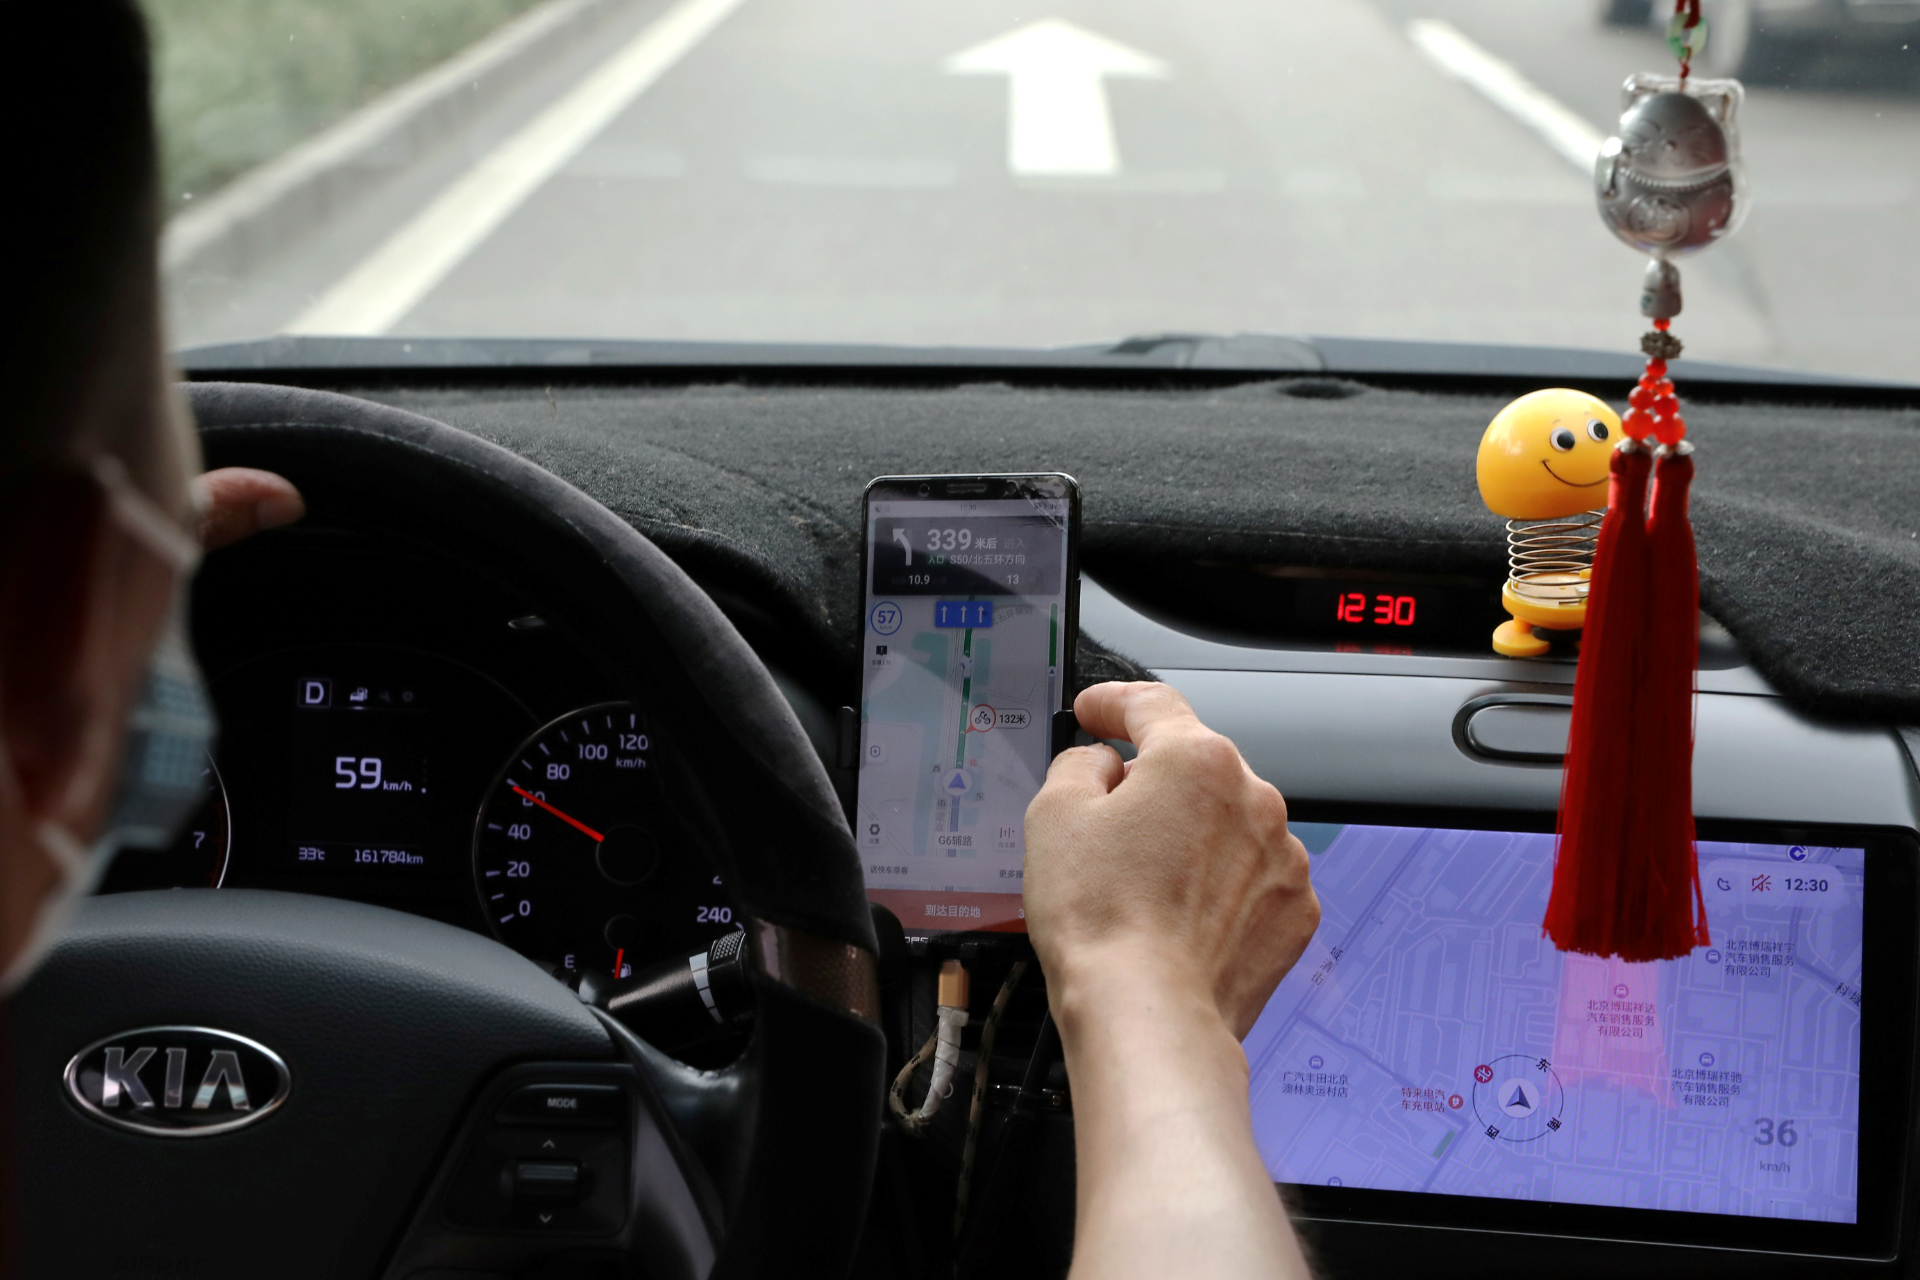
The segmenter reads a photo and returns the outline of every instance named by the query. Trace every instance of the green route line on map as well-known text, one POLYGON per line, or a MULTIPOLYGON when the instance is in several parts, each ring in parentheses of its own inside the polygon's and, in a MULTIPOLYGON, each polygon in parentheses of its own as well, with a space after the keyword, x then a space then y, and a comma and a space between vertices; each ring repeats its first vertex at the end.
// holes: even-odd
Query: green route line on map
MULTIPOLYGON (((962 710, 956 756, 956 770, 965 768, 966 742, 971 711, 970 700, 971 675, 967 667, 971 652, 972 627, 964 630, 963 641, 963 665, 962 710)), ((968 600, 973 601, 976 597, 969 595, 968 600)), ((957 808, 958 797, 955 802, 957 808)))
MULTIPOLYGON (((956 752, 956 770, 964 769, 966 762, 966 748, 971 712, 970 698, 971 684, 971 675, 969 667, 971 654, 972 627, 964 629, 962 656, 963 680, 961 694, 961 714, 956 752)), ((960 796, 956 795, 951 798, 949 811, 950 831, 957 832, 959 828, 959 808, 960 796)), ((977 597, 970 595, 967 601, 972 602, 977 597)))

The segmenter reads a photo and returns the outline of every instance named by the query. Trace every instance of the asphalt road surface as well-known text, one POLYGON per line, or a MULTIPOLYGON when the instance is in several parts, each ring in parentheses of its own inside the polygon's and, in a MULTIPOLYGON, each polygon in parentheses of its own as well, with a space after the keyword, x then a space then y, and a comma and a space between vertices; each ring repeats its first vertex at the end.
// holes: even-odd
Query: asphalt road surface
MULTIPOLYGON (((1060 0, 1041 12, 1013 0, 637 0, 598 40, 474 117, 467 131, 243 278, 176 281, 175 338, 194 343, 287 331, 318 332, 1050 345, 1171 331, 1261 331, 1636 348, 1639 258, 1602 229, 1573 148, 1610 130, 1627 72, 1672 69, 1656 33, 1600 28, 1580 0, 1060 0), (1516 73, 1533 106, 1495 101, 1485 77, 1516 73)), ((1755 207, 1737 239, 1686 262, 1687 309, 1677 324, 1692 356, 1920 381, 1920 78, 1904 73, 1918 53, 1864 85, 1850 64, 1818 67, 1801 86, 1750 89, 1743 129, 1755 207)))

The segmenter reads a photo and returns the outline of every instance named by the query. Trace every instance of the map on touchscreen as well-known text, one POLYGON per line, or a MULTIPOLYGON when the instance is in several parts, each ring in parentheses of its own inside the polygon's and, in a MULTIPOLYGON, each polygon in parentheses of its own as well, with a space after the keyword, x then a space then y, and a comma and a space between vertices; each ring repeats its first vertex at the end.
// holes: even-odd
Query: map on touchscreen
POLYGON ((1246 1041, 1256 1138, 1276 1182, 1843 1223, 1857 1222, 1863 849, 1699 842, 1699 861, 1713 944, 1676 961, 1634 964, 1561 954, 1541 934, 1555 843, 1551 834, 1294 824, 1310 852, 1324 918, 1306 954, 1281 984, 1246 1041))
POLYGON ((868 602, 863 665, 862 742, 855 823, 870 897, 892 909, 909 932, 1023 930, 1024 813, 1048 769, 1050 720, 1062 698, 1068 504, 1062 499, 1024 498, 1015 500, 873 502, 870 509, 868 602))

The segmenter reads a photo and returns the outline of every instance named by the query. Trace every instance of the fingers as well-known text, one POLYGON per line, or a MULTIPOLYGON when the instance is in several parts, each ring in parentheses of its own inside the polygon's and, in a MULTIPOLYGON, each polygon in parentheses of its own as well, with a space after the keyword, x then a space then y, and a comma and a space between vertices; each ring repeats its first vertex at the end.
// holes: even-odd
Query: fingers
POLYGON ((1052 797, 1066 795, 1093 797, 1106 796, 1123 779, 1124 769, 1118 753, 1104 745, 1071 748, 1061 753, 1051 764, 1045 784, 1035 800, 1036 805, 1042 796, 1052 797))
POLYGON ((263 530, 289 524, 302 518, 306 511, 304 500, 292 483, 274 473, 248 468, 221 468, 196 477, 197 503, 203 512, 199 532, 203 550, 212 551, 263 530))
POLYGON ((1184 697, 1168 685, 1150 682, 1100 684, 1084 690, 1075 701, 1075 713, 1082 730, 1097 738, 1127 740, 1144 751, 1150 739, 1171 729, 1184 730, 1199 727, 1198 718, 1184 697))

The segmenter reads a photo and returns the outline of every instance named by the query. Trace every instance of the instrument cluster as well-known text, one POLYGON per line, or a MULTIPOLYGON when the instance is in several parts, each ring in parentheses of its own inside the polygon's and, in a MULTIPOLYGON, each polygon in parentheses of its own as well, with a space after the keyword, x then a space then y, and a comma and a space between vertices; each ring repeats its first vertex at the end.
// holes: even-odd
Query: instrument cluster
POLYGON ((195 591, 195 636, 220 718, 221 738, 205 774, 208 798, 168 849, 123 851, 109 870, 100 892, 193 887, 275 889, 355 898, 485 931, 557 973, 588 968, 619 975, 662 955, 689 950, 739 926, 713 856, 717 837, 692 768, 676 752, 672 724, 565 626, 558 612, 469 567, 336 534, 302 530, 211 558, 195 591))

